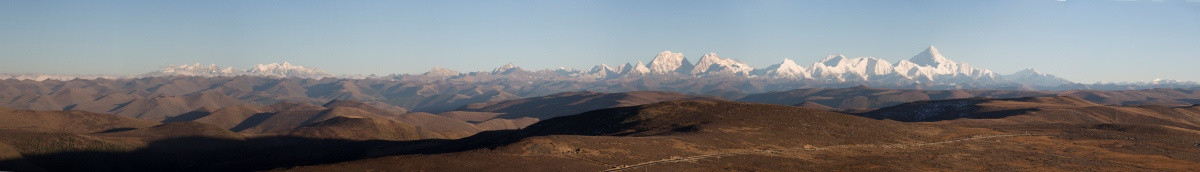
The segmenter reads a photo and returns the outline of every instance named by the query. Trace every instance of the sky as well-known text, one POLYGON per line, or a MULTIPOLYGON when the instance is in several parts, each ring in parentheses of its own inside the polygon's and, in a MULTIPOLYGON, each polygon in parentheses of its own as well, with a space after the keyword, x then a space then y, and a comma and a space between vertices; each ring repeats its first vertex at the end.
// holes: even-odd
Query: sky
POLYGON ((421 73, 437 66, 460 71, 485 71, 509 63, 528 69, 568 68, 587 69, 598 64, 620 65, 628 62, 649 61, 660 51, 682 52, 692 63, 710 51, 760 68, 779 63, 786 57, 806 66, 834 53, 854 57, 878 57, 893 62, 909 58, 933 44, 950 59, 1005 74, 1031 68, 1078 82, 1150 81, 1156 78, 1200 81, 1200 0, 1122 1, 1081 1, 1031 0, 975 1, 950 0, 940 1, 652 1, 638 0, 504 1, 449 1, 4 1, 0 2, 0 73, 116 74, 121 75, 142 74, 174 64, 213 64, 244 69, 256 64, 288 62, 341 74, 374 74, 421 73))

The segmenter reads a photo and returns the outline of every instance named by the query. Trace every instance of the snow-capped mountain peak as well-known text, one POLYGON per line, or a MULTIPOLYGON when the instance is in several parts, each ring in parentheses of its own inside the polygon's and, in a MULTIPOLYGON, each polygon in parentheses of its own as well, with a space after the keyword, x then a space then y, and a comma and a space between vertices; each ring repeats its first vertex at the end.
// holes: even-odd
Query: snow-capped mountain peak
POLYGON ((595 66, 587 72, 590 73, 597 73, 610 71, 612 69, 606 64, 601 64, 595 66))
POLYGON ((722 58, 714 53, 704 54, 691 71, 690 74, 722 74, 726 75, 730 74, 735 75, 748 75, 755 69, 749 65, 727 58, 722 58))
POLYGON ((907 60, 903 60, 895 65, 894 70, 899 74, 905 77, 918 80, 925 82, 942 83, 993 83, 997 81, 997 76, 989 70, 983 69, 976 69, 968 64, 955 62, 944 56, 940 53, 936 47, 930 46, 929 48, 907 60))
POLYGON ((511 63, 508 63, 504 65, 494 69, 491 74, 511 74, 515 72, 522 71, 523 71, 523 69, 511 63))
POLYGON ((627 63, 622 67, 624 71, 621 71, 621 74, 636 74, 638 75, 643 74, 647 74, 651 72, 652 71, 648 68, 646 66, 642 61, 638 61, 636 65, 628 63, 627 63))
POLYGON ((434 66, 432 69, 427 72, 426 72, 421 75, 430 76, 445 77, 458 75, 460 73, 459 72, 438 66, 434 66))
POLYGON ((795 61, 785 58, 784 58, 782 62, 778 64, 772 65, 762 69, 758 69, 754 74, 758 75, 775 77, 802 78, 811 78, 811 74, 803 67, 795 63, 795 61))
POLYGON ((285 77, 318 78, 334 76, 320 69, 294 65, 293 65, 288 62, 284 62, 281 64, 277 63, 263 64, 258 64, 245 72, 250 75, 265 76, 285 77))
POLYGON ((670 51, 664 51, 656 55, 654 59, 650 62, 647 68, 649 68, 651 73, 658 74, 681 73, 689 73, 693 66, 690 62, 686 60, 682 53, 674 53, 670 51))
POLYGON ((935 46, 932 45, 922 52, 912 57, 907 61, 909 61, 918 65, 925 66, 953 65, 957 65, 955 62, 943 56, 938 50, 935 46))
POLYGON ((492 72, 493 73, 503 73, 513 69, 517 69, 518 67, 511 63, 508 63, 504 65, 494 69, 492 72))
POLYGON ((851 80, 860 80, 865 81, 878 76, 885 76, 893 74, 895 72, 891 63, 879 58, 869 57, 848 58, 842 55, 832 55, 827 57, 824 61, 813 64, 811 68, 813 77, 818 76, 826 80, 836 80, 840 81, 851 80))

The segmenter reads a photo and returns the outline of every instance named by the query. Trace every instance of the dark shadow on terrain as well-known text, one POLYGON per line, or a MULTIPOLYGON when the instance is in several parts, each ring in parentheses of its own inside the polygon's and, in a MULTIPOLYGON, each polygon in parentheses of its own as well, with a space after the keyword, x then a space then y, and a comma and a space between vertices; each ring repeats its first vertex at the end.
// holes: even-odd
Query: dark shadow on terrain
MULTIPOLYGON (((463 139, 453 140, 381 141, 363 141, 272 136, 245 139, 196 137, 167 138, 146 143, 145 147, 130 151, 91 151, 96 150, 122 150, 118 149, 89 149, 43 154, 30 154, 18 159, 0 161, 0 170, 17 169, 6 164, 31 164, 49 171, 256 171, 307 165, 341 162, 376 157, 401 155, 437 154, 494 148, 518 142, 527 137, 550 135, 605 135, 622 136, 650 129, 634 127, 639 125, 637 115, 642 107, 622 107, 596 110, 577 115, 548 119, 521 130, 486 131, 463 139)), ((271 113, 254 114, 232 130, 239 131, 263 122, 271 113)), ((692 132, 698 129, 695 124, 681 124, 667 128, 665 132, 692 132)))
POLYGON ((112 109, 111 109, 107 111, 114 111, 122 108, 129 105, 130 104, 136 100, 131 100, 124 103, 121 103, 116 106, 112 109))
POLYGON ((579 114, 588 110, 601 109, 618 105, 615 100, 623 98, 625 96, 614 95, 607 95, 581 103, 574 97, 559 97, 546 99, 541 103, 520 104, 499 109, 495 112, 505 113, 496 118, 513 119, 523 117, 532 117, 542 119, 568 115, 579 114))
MULTIPOLYGON (((464 140, 375 141, 361 141, 291 137, 266 137, 241 140, 201 137, 184 137, 161 140, 149 143, 146 147, 130 152, 82 151, 65 152, 41 155, 26 155, 21 159, 15 159, 0 161, 0 170, 38 169, 25 166, 16 166, 20 164, 31 164, 48 171, 257 171, 288 167, 339 162, 374 157, 411 154, 432 154, 454 152, 487 147, 496 142, 469 143, 464 140)), ((504 132, 490 132, 496 134, 507 134, 504 132)))
POLYGON ((252 115, 230 129, 230 130, 235 132, 239 132, 258 125, 265 121, 266 120, 274 114, 275 113, 260 113, 252 115))
MULTIPOLYGON (((990 100, 985 98, 970 98, 966 99, 937 100, 933 101, 922 101, 887 107, 872 111, 863 113, 853 113, 853 115, 876 119, 887 119, 905 122, 925 122, 940 121, 960 119, 997 119, 1017 115, 1027 114, 1027 113, 1039 110, 1035 108, 1028 108, 1005 110, 989 111, 985 111, 977 104, 990 100)), ((1029 99, 1027 98, 1017 98, 1012 100, 1029 99)))
POLYGON ((72 104, 67 106, 61 109, 64 111, 68 111, 73 109, 79 105, 77 104, 72 104))
POLYGON ((124 127, 122 128, 117 128, 109 129, 104 131, 98 132, 96 133, 110 133, 115 132, 128 131, 137 129, 138 128, 124 127))
POLYGON ((211 112, 199 111, 191 111, 193 112, 188 112, 177 116, 171 117, 168 118, 162 121, 163 123, 172 122, 194 121, 195 120, 206 116, 210 114, 211 114, 211 112))
POLYGON ((1178 100, 1181 101, 1195 105, 1196 104, 1200 104, 1200 99, 1182 99, 1178 100))
MULTIPOLYGON (((482 111, 503 113, 495 118, 513 119, 525 117, 529 117, 542 119, 579 114, 593 110, 610 108, 619 106, 624 101, 637 101, 647 99, 653 99, 660 96, 675 96, 673 95, 666 95, 656 92, 649 92, 639 93, 635 92, 623 93, 611 93, 589 92, 586 91, 582 92, 573 92, 563 93, 542 97, 518 100, 513 101, 525 101, 523 102, 514 102, 510 104, 494 104, 501 107, 493 109, 479 108, 481 109, 473 109, 463 106, 457 109, 463 111, 482 111)), ((719 98, 709 97, 696 97, 683 97, 671 100, 719 100, 719 98)))
MULTIPOLYGON (((191 137, 173 138, 150 142, 146 147, 137 150, 126 152, 92 151, 76 151, 37 155, 23 155, 25 158, 0 161, 0 170, 19 169, 27 169, 12 164, 33 164, 48 171, 258 171, 299 166, 323 164, 377 157, 400 155, 452 153, 480 149, 493 149, 514 143, 528 137, 551 135, 622 135, 632 131, 623 130, 639 124, 623 120, 635 112, 637 107, 623 107, 591 111, 584 114, 554 118, 533 125, 522 130, 507 130, 485 131, 466 138, 452 140, 380 141, 381 140, 363 141, 332 139, 320 139, 285 136, 251 138, 244 140, 202 137, 191 137)), ((686 132, 695 128, 681 125, 678 132, 686 132)))

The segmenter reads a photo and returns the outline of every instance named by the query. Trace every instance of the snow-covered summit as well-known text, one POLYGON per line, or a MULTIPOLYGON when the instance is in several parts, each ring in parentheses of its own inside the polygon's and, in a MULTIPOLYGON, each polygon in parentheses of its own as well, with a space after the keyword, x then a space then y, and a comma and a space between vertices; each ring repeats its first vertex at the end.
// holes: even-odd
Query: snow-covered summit
POLYGON ((749 75, 755 69, 749 65, 727 58, 722 58, 714 53, 710 53, 704 55, 691 71, 690 73, 694 75, 749 75))
POLYGON ((623 66, 616 66, 618 67, 609 66, 606 64, 601 64, 593 67, 593 68, 586 72, 587 73, 592 75, 593 76, 601 78, 617 77, 621 74, 623 66))
POLYGON ((504 65, 497 68, 493 69, 492 74, 512 74, 523 71, 525 70, 511 63, 508 63, 504 65))
POLYGON ((446 77, 458 75, 460 74, 459 72, 445 68, 438 66, 434 66, 432 69, 422 74, 422 75, 426 76, 439 77, 446 77))
POLYGON ((940 53, 936 47, 931 45, 930 47, 918 54, 910 58, 908 61, 912 62, 918 65, 925 66, 953 65, 957 63, 945 57, 940 53))
POLYGON ((319 69, 295 65, 293 65, 287 62, 282 63, 258 64, 246 71, 246 75, 264 76, 287 77, 314 78, 330 77, 335 76, 319 69))
POLYGON ((636 65, 628 63, 624 64, 626 65, 621 68, 623 69, 621 73, 623 75, 638 75, 649 74, 651 71, 651 69, 647 68, 645 64, 641 61, 638 61, 636 65))
POLYGON ((587 72, 590 76, 602 78, 611 78, 635 75, 684 75, 700 77, 735 76, 764 76, 777 78, 810 79, 839 82, 854 81, 897 83, 961 84, 980 83, 990 84, 1000 82, 999 76, 988 70, 975 68, 965 63, 956 62, 945 56, 935 46, 931 46, 908 59, 893 63, 880 58, 870 57, 863 57, 851 58, 841 55, 830 55, 817 62, 807 66, 799 65, 790 59, 785 59, 781 63, 762 68, 754 68, 749 65, 730 58, 723 58, 714 53, 704 54, 694 65, 687 60, 682 53, 667 51, 660 52, 646 65, 640 62, 636 65, 627 63, 623 66, 614 68, 606 65, 597 65, 587 72))
POLYGON ((914 56, 908 60, 903 60, 899 62, 894 66, 894 70, 900 75, 909 78, 924 82, 940 83, 947 84, 956 84, 980 82, 991 83, 997 80, 996 74, 986 69, 977 69, 966 63, 961 63, 955 62, 944 56, 933 46, 931 46, 924 51, 914 56))
POLYGON ((785 58, 784 58, 782 62, 778 64, 772 65, 762 69, 758 69, 752 74, 763 76, 777 77, 788 78, 811 78, 811 74, 803 67, 795 63, 795 61, 785 58))
POLYGON ((848 58, 842 55, 830 55, 820 62, 814 63, 810 68, 813 77, 818 79, 827 80, 846 81, 850 80, 861 81, 867 81, 878 76, 882 76, 891 75, 895 72, 891 63, 879 58, 869 57, 848 58))
POLYGON ((651 73, 656 74, 660 74, 681 73, 685 74, 689 73, 693 66, 690 62, 686 60, 682 53, 674 53, 670 51, 664 51, 656 55, 654 59, 650 62, 647 68, 649 68, 651 73))

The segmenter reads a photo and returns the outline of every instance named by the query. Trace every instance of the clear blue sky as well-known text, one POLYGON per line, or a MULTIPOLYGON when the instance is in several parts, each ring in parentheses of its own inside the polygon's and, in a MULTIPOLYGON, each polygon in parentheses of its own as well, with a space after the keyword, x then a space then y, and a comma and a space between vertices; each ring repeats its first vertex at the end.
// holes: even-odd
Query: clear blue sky
POLYGON ((669 50, 683 53, 694 62, 702 53, 715 52, 762 68, 788 58, 807 64, 831 54, 880 57, 894 62, 911 56, 934 44, 949 58, 1005 74, 1031 67, 1079 82, 1112 81, 1146 81, 1157 77, 1200 81, 1200 2, 1180 0, 1146 1, 1055 1, 1051 0, 1007 1, 739 1, 488 1, 392 1, 370 2, 286 1, 4 1, 0 4, 0 73, 133 74, 148 72, 171 64, 200 63, 245 68, 255 64, 287 61, 294 64, 318 67, 335 73, 368 74, 420 73, 436 65, 460 71, 487 70, 510 62, 531 69, 563 67, 586 68, 603 62, 611 65, 650 60, 658 51, 669 50))

